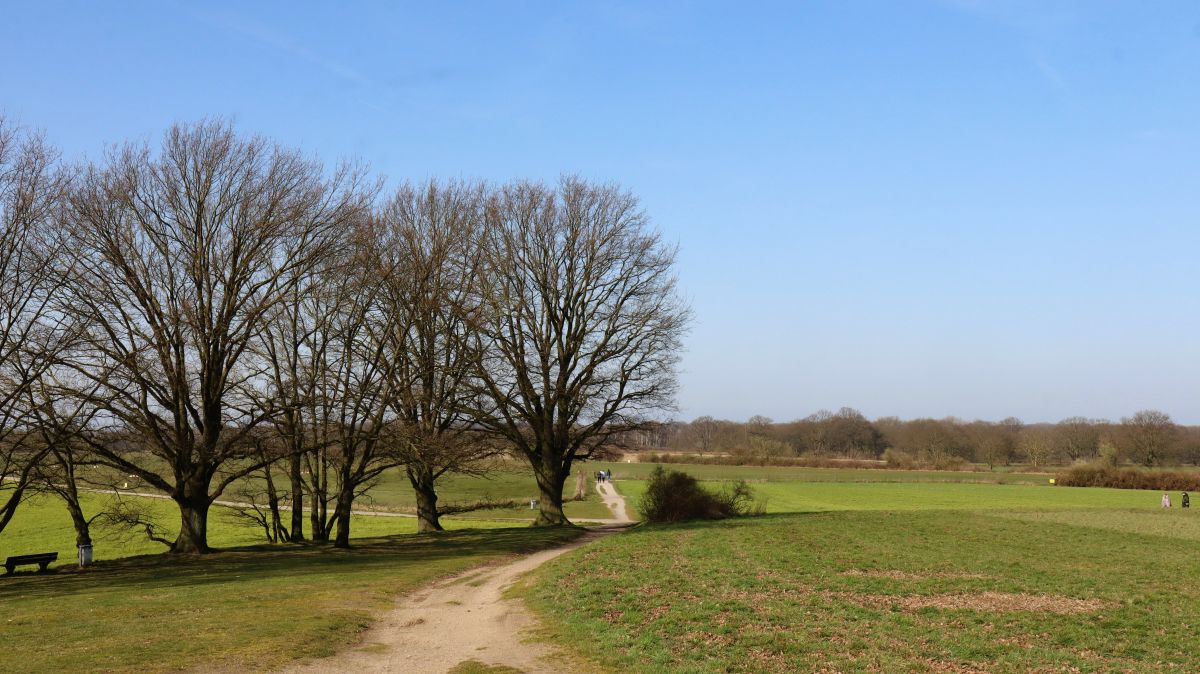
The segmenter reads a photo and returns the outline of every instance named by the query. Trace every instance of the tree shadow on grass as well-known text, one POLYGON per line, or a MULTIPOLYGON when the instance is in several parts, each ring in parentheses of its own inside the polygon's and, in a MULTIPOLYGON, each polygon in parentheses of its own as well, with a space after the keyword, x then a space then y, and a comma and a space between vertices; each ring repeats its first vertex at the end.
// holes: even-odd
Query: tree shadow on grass
POLYGON ((122 590, 133 586, 146 590, 227 583, 243 576, 277 577, 333 574, 339 571, 388 570, 459 557, 525 553, 566 543, 582 535, 583 530, 573 527, 456 530, 430 535, 399 534, 386 537, 355 539, 352 549, 339 549, 323 544, 246 546, 202 555, 149 555, 99 562, 85 570, 62 569, 49 574, 23 573, 0 579, 0 602, 23 598, 67 597, 78 592, 94 592, 98 589, 122 590))

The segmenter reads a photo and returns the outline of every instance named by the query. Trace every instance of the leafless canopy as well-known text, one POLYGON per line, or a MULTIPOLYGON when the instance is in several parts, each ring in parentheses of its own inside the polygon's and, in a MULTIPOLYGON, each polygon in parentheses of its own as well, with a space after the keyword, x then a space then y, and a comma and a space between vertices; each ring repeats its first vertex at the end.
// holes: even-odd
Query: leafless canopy
POLYGON ((479 338, 486 352, 476 377, 481 397, 475 420, 488 431, 512 443, 533 465, 541 493, 540 524, 563 523, 561 489, 574 461, 587 458, 615 434, 644 424, 651 413, 671 406, 677 386, 676 367, 689 312, 677 293, 673 267, 676 251, 652 231, 635 197, 614 187, 566 177, 555 187, 523 181, 505 186, 488 201, 485 264, 481 278, 479 338))
POLYGON ((468 384, 482 353, 472 331, 480 313, 477 291, 482 263, 484 188, 477 184, 432 181, 422 185, 403 184, 381 211, 375 232, 380 268, 392 270, 384 278, 383 310, 392 317, 388 348, 395 363, 395 393, 392 404, 402 441, 398 447, 417 500, 419 532, 440 530, 435 481, 447 472, 470 472, 480 460, 497 452, 498 444, 489 442, 473 429, 468 413, 473 397, 468 384))
POLYGON ((51 306, 58 288, 53 277, 46 273, 46 261, 59 253, 48 235, 66 178, 56 165, 58 155, 37 135, 28 134, 0 117, 0 532, 4 529, 28 489, 37 466, 50 449, 37 429, 36 410, 42 402, 39 383, 56 362, 58 355, 71 336, 63 317, 51 306))
POLYGON ((156 152, 144 145, 127 145, 111 151, 103 165, 86 167, 70 200, 69 225, 62 230, 66 244, 81 257, 73 267, 58 269, 68 289, 58 309, 88 326, 85 343, 72 360, 76 376, 97 390, 107 422, 141 441, 126 449, 97 436, 93 446, 113 467, 136 474, 177 501, 184 517, 174 551, 204 551, 207 508, 230 482, 253 467, 251 448, 244 435, 275 412, 252 404, 262 368, 249 351, 272 308, 286 297, 300 271, 313 265, 337 245, 342 227, 365 210, 370 200, 359 173, 344 167, 330 177, 318 163, 259 138, 240 138, 227 123, 208 121, 169 129, 156 152), (148 461, 130 453, 145 449, 157 459, 148 461))

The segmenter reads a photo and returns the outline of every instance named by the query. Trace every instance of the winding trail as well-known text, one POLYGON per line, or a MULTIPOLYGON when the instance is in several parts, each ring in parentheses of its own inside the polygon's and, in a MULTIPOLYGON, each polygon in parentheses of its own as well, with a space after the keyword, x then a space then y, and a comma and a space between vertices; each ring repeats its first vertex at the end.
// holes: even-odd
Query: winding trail
POLYGON ((443 674, 466 660, 476 660, 488 665, 513 667, 529 674, 554 674, 563 670, 570 657, 551 645, 528 640, 529 632, 537 627, 537 620, 519 599, 505 598, 504 593, 518 578, 548 561, 602 537, 627 528, 631 524, 623 499, 609 483, 597 483, 596 489, 613 512, 612 523, 588 529, 584 536, 564 546, 538 552, 507 563, 470 570, 398 599, 395 608, 380 618, 363 635, 359 644, 332 657, 299 663, 282 671, 291 673, 390 672, 410 674, 443 674))
POLYGON ((619 494, 611 482, 596 483, 597 490, 600 494, 604 503, 613 511, 615 519, 615 523, 629 523, 633 521, 628 514, 624 497, 619 494))

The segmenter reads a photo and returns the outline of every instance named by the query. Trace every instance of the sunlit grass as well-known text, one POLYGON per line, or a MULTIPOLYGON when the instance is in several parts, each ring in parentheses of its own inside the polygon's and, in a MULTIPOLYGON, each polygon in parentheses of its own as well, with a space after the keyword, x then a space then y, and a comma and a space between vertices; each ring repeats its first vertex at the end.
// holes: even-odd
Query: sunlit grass
POLYGON ((66 570, 49 574, 26 573, 0 580, 0 605, 5 607, 0 642, 8 667, 26 671, 169 671, 196 668, 236 671, 268 669, 296 657, 327 656, 346 646, 392 598, 444 576, 503 556, 564 542, 579 533, 573 528, 519 528, 461 530, 428 536, 404 535, 356 539, 352 550, 338 550, 328 546, 256 546, 200 556, 141 556, 100 563, 85 571, 66 570))

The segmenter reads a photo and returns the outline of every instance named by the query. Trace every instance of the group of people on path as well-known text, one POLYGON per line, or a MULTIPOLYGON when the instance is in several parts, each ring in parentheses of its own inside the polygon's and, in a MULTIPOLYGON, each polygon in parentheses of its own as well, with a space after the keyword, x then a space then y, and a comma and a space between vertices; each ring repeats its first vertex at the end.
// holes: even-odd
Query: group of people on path
POLYGON ((612 479, 612 470, 599 470, 601 471, 596 471, 595 476, 597 482, 610 482, 612 479))
MULTIPOLYGON (((1161 503, 1163 508, 1171 508, 1171 500, 1168 492, 1163 492, 1161 503)), ((1188 492, 1182 492, 1181 507, 1186 509, 1190 507, 1190 498, 1188 492)))

